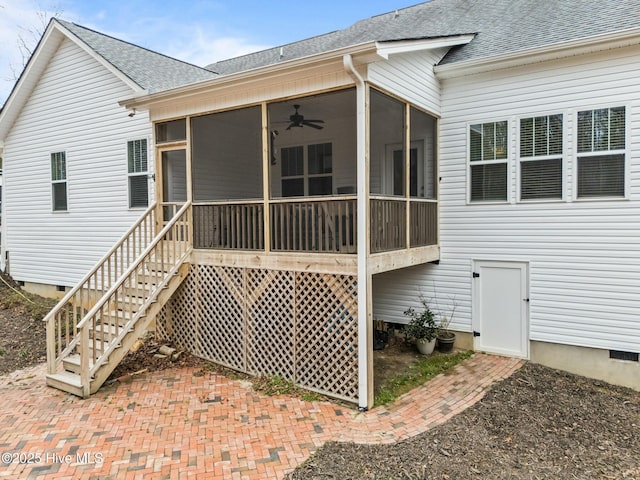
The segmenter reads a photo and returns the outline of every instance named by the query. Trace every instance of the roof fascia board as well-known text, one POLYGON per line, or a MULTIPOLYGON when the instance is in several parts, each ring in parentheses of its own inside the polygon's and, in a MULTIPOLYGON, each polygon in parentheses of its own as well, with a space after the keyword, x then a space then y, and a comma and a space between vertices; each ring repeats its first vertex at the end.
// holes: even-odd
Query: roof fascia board
POLYGON ((142 92, 147 91, 122 72, 92 48, 83 40, 71 31, 58 22, 54 20, 55 26, 61 30, 68 38, 81 48, 118 78, 135 92, 142 92))
POLYGON ((367 42, 365 43, 325 52, 319 54, 286 61, 236 73, 222 76, 213 79, 181 86, 168 90, 151 94, 142 93, 120 101, 120 105, 128 109, 145 107, 153 103, 165 101, 170 99, 191 96, 213 88, 219 88, 244 82, 257 80, 285 72, 289 70, 302 68, 337 61, 341 63, 345 54, 350 54, 361 63, 369 63, 384 59, 378 55, 376 42, 367 42))
POLYGON ((26 101, 26 98, 30 92, 24 91, 28 86, 34 75, 41 75, 47 63, 50 59, 54 48, 49 44, 52 42, 57 42, 55 49, 63 39, 55 30, 54 22, 52 21, 48 26, 44 33, 35 50, 13 88, 0 113, 0 142, 4 143, 3 141, 10 128, 26 101))
POLYGON ((413 40, 376 42, 378 56, 388 60, 390 55, 430 50, 468 44, 475 38, 475 34, 466 34, 447 37, 413 40))
POLYGON ((609 49, 627 46, 640 43, 640 28, 626 30, 574 40, 497 56, 474 60, 440 65, 436 65, 434 69, 437 77, 442 79, 453 78, 457 76, 481 73, 498 69, 509 68, 552 60, 609 49))

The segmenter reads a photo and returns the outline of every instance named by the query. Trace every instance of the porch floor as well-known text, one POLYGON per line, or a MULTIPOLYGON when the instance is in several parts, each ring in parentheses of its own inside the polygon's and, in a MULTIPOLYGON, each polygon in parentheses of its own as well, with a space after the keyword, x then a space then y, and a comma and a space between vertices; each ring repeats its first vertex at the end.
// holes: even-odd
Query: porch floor
POLYGON ((13 478, 72 478, 85 479, 109 476, 116 478, 175 478, 185 476, 232 479, 282 478, 326 442, 332 440, 365 443, 389 443, 411 437, 442 423, 480 400, 490 385, 509 376, 523 364, 522 360, 476 353, 473 357, 453 368, 453 373, 439 376, 402 397, 392 405, 362 413, 328 402, 308 402, 288 397, 267 397, 254 392, 248 383, 231 380, 215 374, 195 375, 194 368, 172 369, 134 377, 130 382, 104 387, 89 399, 82 400, 46 386, 42 380, 46 370, 43 365, 0 378, 0 444, 6 452, 40 455, 42 461, 31 464, 17 462, 2 466, 0 477, 13 478), (89 463, 78 462, 76 455, 85 455, 89 463), (65 455, 72 455, 72 461, 66 461, 65 455), (104 462, 94 462, 100 456, 104 462))

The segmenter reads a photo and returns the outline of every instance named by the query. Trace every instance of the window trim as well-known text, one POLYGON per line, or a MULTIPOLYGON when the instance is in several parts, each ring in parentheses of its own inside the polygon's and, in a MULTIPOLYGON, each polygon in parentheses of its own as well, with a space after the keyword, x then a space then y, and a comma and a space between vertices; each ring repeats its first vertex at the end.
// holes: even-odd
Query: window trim
POLYGON ((130 138, 126 140, 125 144, 126 156, 127 180, 127 204, 129 210, 142 210, 148 208, 151 203, 150 200, 151 189, 147 183, 147 202, 146 206, 131 206, 131 185, 130 178, 136 176, 145 176, 148 183, 149 181, 151 162, 151 139, 147 136, 144 137, 130 138), (145 172, 129 172, 129 154, 128 147, 130 142, 142 141, 143 140, 147 141, 147 168, 145 172))
POLYGON ((513 126, 514 122, 512 116, 503 116, 484 119, 479 119, 471 121, 467 121, 465 126, 466 130, 465 134, 466 142, 465 146, 466 166, 466 205, 504 205, 512 203, 512 172, 513 148, 512 144, 513 134, 513 126), (471 162, 471 125, 484 124, 494 123, 507 122, 506 130, 507 134, 506 145, 506 159, 484 160, 477 162, 471 162), (472 165, 481 165, 500 164, 505 162, 507 167, 506 176, 506 200, 471 200, 472 188, 472 165))
MULTIPOLYGON (((567 187, 568 177, 568 132, 567 119, 571 118, 571 113, 566 111, 546 111, 544 112, 535 112, 530 114, 522 115, 517 118, 515 135, 516 145, 515 144, 516 151, 515 160, 516 174, 515 178, 516 186, 516 203, 560 203, 568 201, 567 187), (562 115, 563 120, 562 131, 562 147, 561 160, 562 174, 561 179, 562 185, 561 194, 561 198, 521 199, 521 189, 522 185, 521 178, 521 163, 523 159, 521 155, 521 120, 526 119, 540 117, 549 117, 555 115, 562 115)), ((534 156, 529 157, 524 157, 524 162, 557 159, 559 155, 534 156)))
POLYGON ((630 171, 631 117, 631 105, 627 102, 609 102, 605 104, 586 105, 574 108, 571 118, 573 123, 573 141, 572 150, 573 160, 572 201, 577 202, 594 202, 603 201, 608 202, 615 201, 630 200, 630 171), (611 150, 591 152, 578 152, 578 116, 580 112, 615 108, 618 107, 625 107, 625 148, 621 150, 611 150), (596 157, 606 155, 624 155, 624 196, 578 197, 579 158, 584 157, 596 157))
POLYGON ((54 213, 64 213, 69 211, 68 165, 66 153, 66 150, 60 149, 61 150, 50 151, 49 158, 51 189, 51 211, 54 213), (54 184, 65 184, 65 209, 55 209, 54 184), (60 179, 54 180, 53 167, 54 155, 58 155, 63 153, 64 159, 64 179, 60 179))

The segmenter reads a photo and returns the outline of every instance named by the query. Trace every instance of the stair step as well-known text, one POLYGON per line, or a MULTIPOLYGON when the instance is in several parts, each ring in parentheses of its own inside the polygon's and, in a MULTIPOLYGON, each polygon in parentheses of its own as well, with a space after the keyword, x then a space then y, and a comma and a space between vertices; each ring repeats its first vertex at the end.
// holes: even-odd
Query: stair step
MULTIPOLYGON (((80 369, 80 355, 76 353, 68 356, 63 359, 63 367, 66 372, 68 372, 79 375, 81 370, 80 369)), ((94 363, 91 357, 89 363, 89 368, 92 368, 94 363)))
POLYGON ((118 335, 122 330, 122 325, 120 325, 109 323, 101 323, 92 328, 89 330, 89 334, 90 338, 103 338, 107 341, 110 341, 118 335))
POLYGON ((89 350, 93 350, 94 343, 96 345, 97 351, 102 352, 107 349, 109 345, 108 341, 103 342, 103 341, 96 339, 91 339, 90 337, 89 346, 89 350))
MULTIPOLYGON (((80 373, 80 357, 79 352, 61 360, 66 371, 54 374, 47 374, 46 379, 47 385, 81 397, 94 393, 103 385, 109 375, 151 323, 182 282, 188 276, 189 268, 189 263, 182 263, 174 274, 157 281, 166 281, 163 289, 157 289, 155 284, 141 284, 139 288, 133 286, 120 292, 119 303, 127 308, 133 308, 134 312, 129 312, 115 309, 108 312, 103 310, 99 315, 98 323, 89 332, 89 346, 81 345, 76 348, 88 347, 89 368, 95 370, 89 386, 82 386, 80 373), (124 335, 119 344, 115 345, 113 339, 116 332, 120 332, 120 327, 132 320, 136 316, 136 323, 131 326, 131 330, 124 335), (97 366, 93 349, 94 344, 97 351, 102 352, 112 346, 109 355, 105 362, 97 366), (143 311, 142 306, 149 300, 153 292, 153 299, 143 311), (113 341, 108 343, 107 338, 113 341)), ((115 308, 113 300, 103 299, 111 306, 103 308, 115 308)))
POLYGON ((65 371, 58 373, 46 375, 46 383, 47 385, 83 398, 83 390, 80 375, 65 371))
POLYGON ((132 291, 129 295, 121 296, 117 297, 117 301, 121 304, 131 304, 135 305, 140 306, 146 301, 146 295, 148 292, 141 290, 137 296, 132 291))
POLYGON ((136 313, 134 312, 113 311, 109 311, 104 313, 100 318, 100 323, 118 325, 122 326, 131 320, 136 313))

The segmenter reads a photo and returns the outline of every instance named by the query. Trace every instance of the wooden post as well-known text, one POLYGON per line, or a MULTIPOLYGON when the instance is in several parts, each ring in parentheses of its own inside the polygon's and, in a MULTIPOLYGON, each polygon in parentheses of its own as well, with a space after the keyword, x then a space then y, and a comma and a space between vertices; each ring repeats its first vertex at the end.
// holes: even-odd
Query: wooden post
POLYGON ((352 56, 347 54, 342 58, 345 69, 354 80, 356 85, 357 159, 357 266, 358 344, 358 403, 360 409, 365 410, 373 406, 373 340, 371 302, 371 283, 372 277, 368 272, 368 259, 370 254, 369 243, 370 233, 369 204, 370 200, 369 141, 369 89, 363 78, 354 65, 352 56))
POLYGON ((47 322, 46 327, 47 356, 47 363, 48 373, 52 374, 56 373, 56 364, 57 350, 55 346, 55 335, 56 325, 58 321, 57 315, 53 315, 47 322))
POLYGON ((411 223, 410 200, 410 187, 411 183, 410 178, 411 137, 410 112, 410 105, 405 102, 405 172, 405 206, 406 204, 405 213, 406 217, 405 228, 405 248, 409 250, 411 243, 410 237, 411 223))
POLYGON ((264 218, 264 249, 265 253, 269 253, 271 249, 271 232, 269 200, 270 196, 269 167, 271 159, 271 133, 268 129, 268 121, 267 102, 262 102, 262 134, 263 156, 262 167, 263 165, 263 190, 264 210, 263 214, 264 218))
POLYGON ((89 371, 90 367, 89 356, 92 350, 89 346, 89 331, 86 323, 80 332, 81 336, 79 348, 80 352, 80 371, 81 383, 83 391, 83 398, 88 398, 90 395, 90 376, 89 371))

